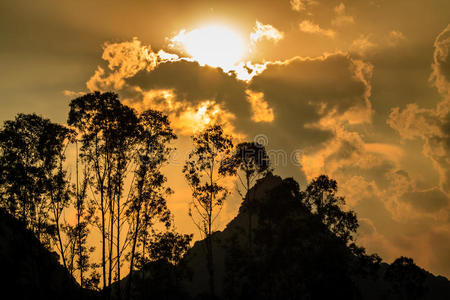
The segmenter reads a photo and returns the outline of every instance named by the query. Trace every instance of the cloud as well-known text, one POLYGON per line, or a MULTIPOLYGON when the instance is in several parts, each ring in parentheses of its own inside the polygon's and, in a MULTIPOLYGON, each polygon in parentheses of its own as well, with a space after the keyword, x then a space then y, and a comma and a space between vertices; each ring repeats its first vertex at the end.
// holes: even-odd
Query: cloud
POLYGON ((264 91, 265 99, 272 95, 276 97, 275 92, 280 94, 276 102, 295 105, 300 104, 307 105, 314 109, 315 113, 308 115, 317 121, 317 116, 324 116, 328 113, 334 113, 338 115, 349 113, 354 107, 364 107, 368 105, 367 99, 370 88, 371 66, 363 61, 353 59, 345 53, 335 53, 314 58, 306 58, 296 57, 285 61, 267 63, 266 70, 259 75, 254 77, 250 85, 264 91))
POLYGON ((189 136, 200 130, 204 129, 207 125, 217 123, 223 124, 225 133, 231 134, 238 139, 243 139, 245 135, 236 131, 233 122, 236 116, 230 112, 222 105, 213 100, 207 100, 199 101, 195 104, 193 104, 178 98, 173 89, 160 89, 142 90, 136 86, 137 93, 133 99, 127 97, 122 101, 127 105, 139 111, 143 111, 149 109, 154 109, 159 110, 167 114, 172 125, 178 134, 189 136))
MULTIPOLYGON (((177 34, 169 40, 169 47, 180 51, 188 55, 198 62, 202 65, 208 65, 216 67, 220 67, 228 71, 232 69, 238 63, 242 60, 248 46, 239 34, 225 26, 217 25, 210 25, 202 27, 196 28, 188 31, 183 29, 177 34)), ((263 25, 259 23, 261 32, 258 33, 263 35, 266 30, 266 39, 270 34, 274 34, 275 28, 269 25, 263 25)))
POLYGON ((265 40, 269 40, 275 42, 275 43, 284 38, 284 33, 280 31, 273 26, 269 24, 263 24, 256 20, 256 24, 253 30, 250 34, 250 39, 252 43, 253 44, 265 39, 265 40))
POLYGON ((352 43, 350 47, 350 50, 357 53, 361 55, 363 55, 370 50, 377 46, 377 44, 371 41, 367 35, 360 35, 359 38, 355 39, 352 43))
MULTIPOLYGON (((167 62, 159 64, 155 69, 150 71, 144 70, 138 73, 132 78, 126 80, 127 85, 134 87, 139 87, 142 91, 157 90, 161 89, 166 90, 172 90, 179 100, 194 105, 206 100, 213 100, 224 106, 230 111, 239 113, 237 118, 249 118, 250 112, 250 105, 247 101, 246 86, 246 82, 240 80, 233 74, 226 73, 221 69, 208 66, 201 66, 197 62, 180 60, 175 62, 167 62)), ((138 96, 135 101, 141 100, 138 96)))
POLYGON ((64 90, 63 93, 66 96, 75 97, 79 97, 85 94, 85 92, 79 92, 68 90, 64 90))
POLYGON ((274 120, 265 126, 262 122, 251 126, 247 129, 249 136, 264 134, 269 138, 269 149, 281 150, 290 155, 297 154, 295 160, 301 164, 301 169, 297 163, 286 165, 276 161, 275 166, 278 170, 283 166, 288 175, 298 177, 299 171, 303 172, 306 180, 326 171, 323 167, 328 156, 333 154, 326 151, 333 150, 343 143, 344 126, 360 124, 370 121, 371 108, 367 98, 370 93, 369 72, 362 72, 363 62, 353 60, 342 52, 315 58, 295 58, 281 62, 268 63, 265 71, 254 77, 250 83, 250 89, 254 92, 263 93, 265 101, 273 108, 274 120))
MULTIPOLYGON (((247 103, 247 95, 244 88, 245 84, 238 80, 234 74, 226 74, 222 69, 205 66, 201 66, 196 62, 162 50, 155 52, 151 50, 150 46, 143 45, 139 39, 135 38, 131 41, 115 43, 106 43, 103 52, 102 58, 107 64, 105 68, 98 66, 94 74, 87 82, 88 90, 113 91, 118 92, 125 103, 139 110, 151 108, 160 110, 168 114, 172 124, 179 134, 190 135, 210 123, 219 122, 224 124, 227 132, 232 133, 239 138, 243 138, 243 134, 236 131, 232 123, 236 116, 228 109, 240 106, 242 114, 246 112, 241 103, 247 103), (184 80, 180 80, 179 74, 184 74, 184 80)), ((247 109, 250 111, 250 104, 247 109)))
MULTIPOLYGON (((227 125, 229 132, 240 138, 265 134, 270 141, 268 148, 280 149, 289 155, 299 149, 305 149, 309 151, 322 146, 336 135, 333 120, 339 120, 340 126, 363 124, 371 120, 370 89, 371 65, 361 60, 356 60, 344 53, 336 53, 315 58, 297 58, 276 62, 266 62, 253 76, 249 81, 240 80, 234 73, 226 73, 222 70, 181 58, 159 60, 154 68, 143 68, 131 77, 124 78, 122 83, 117 90, 126 103, 140 110, 150 108, 158 109, 167 113, 175 129, 182 135, 189 135, 210 122, 219 121, 227 125), (321 122, 327 125, 316 126, 321 122)), ((296 165, 286 165, 289 174, 302 177, 302 170, 296 165)))
POLYGON ((262 122, 272 122, 274 119, 274 114, 273 109, 269 107, 268 103, 264 100, 264 94, 260 92, 256 93, 248 89, 246 92, 248 96, 247 98, 252 108, 252 118, 251 116, 252 121, 257 122, 255 123, 262 122))
MULTIPOLYGON (((364 56, 368 54, 372 54, 376 51, 378 53, 387 48, 392 48, 398 46, 402 42, 407 40, 406 36, 399 30, 390 30, 392 31, 385 32, 381 35, 367 34, 362 34, 357 38, 352 41, 349 47, 349 51, 360 56, 364 56)), ((399 63, 400 60, 396 57, 396 63, 399 63)), ((393 55, 397 55, 399 53, 392 52, 393 55)))
POLYGON ((152 70, 142 70, 131 78, 127 78, 122 93, 134 103, 145 101, 154 105, 161 103, 183 103, 182 108, 191 107, 189 115, 194 115, 205 101, 211 101, 220 106, 220 112, 230 112, 235 118, 227 120, 235 126, 237 132, 245 132, 250 136, 263 132, 270 134, 271 142, 283 147, 290 142, 282 142, 273 128, 285 129, 287 134, 294 136, 301 134, 306 138, 300 144, 315 144, 314 140, 322 141, 330 135, 330 128, 315 128, 306 126, 316 122, 326 115, 332 113, 335 117, 344 118, 353 125, 370 120, 370 105, 367 98, 370 93, 369 81, 371 69, 369 65, 357 60, 353 60, 344 54, 335 54, 313 59, 297 58, 280 62, 269 62, 248 82, 240 80, 232 74, 225 73, 220 69, 207 66, 201 66, 197 63, 183 60, 161 63, 152 70), (161 101, 161 96, 152 96, 152 101, 145 100, 145 94, 157 90, 170 91, 170 100, 161 101), (297 120, 297 125, 292 127, 292 120, 297 120), (265 123, 275 123, 268 128, 265 123))
POLYGON ((107 66, 108 71, 99 66, 93 75, 86 84, 89 91, 96 91, 117 90, 122 88, 125 83, 124 79, 132 77, 140 71, 145 70, 150 71, 154 69, 160 62, 171 61, 178 59, 176 55, 171 55, 163 51, 157 53, 153 52, 150 46, 145 46, 135 37, 130 41, 115 43, 105 43, 102 56, 102 59, 108 63, 107 66))
POLYGON ((432 189, 420 191, 415 191, 407 192, 402 195, 401 200, 412 205, 416 208, 422 211, 432 213, 444 208, 448 207, 449 201, 449 197, 438 188, 432 188, 432 189))
POLYGON ((100 78, 106 81, 111 78, 120 83, 113 86, 128 104, 140 110, 150 108, 160 109, 168 114, 178 134, 188 135, 210 122, 219 121, 229 125, 229 132, 241 137, 246 135, 250 137, 263 133, 269 138, 269 146, 290 153, 301 148, 309 159, 313 158, 315 166, 308 167, 306 160, 303 170, 295 165, 287 166, 293 174, 303 171, 311 178, 314 169, 324 171, 323 167, 339 169, 339 161, 350 161, 359 156, 360 165, 378 165, 375 146, 367 150, 360 134, 347 130, 347 126, 356 126, 370 122, 372 113, 370 101, 372 66, 366 62, 352 58, 346 53, 336 53, 314 58, 304 58, 296 57, 288 60, 276 62, 266 62, 248 82, 240 80, 232 73, 225 73, 222 69, 199 65, 196 61, 187 60, 165 52, 160 51, 149 56, 155 58, 152 65, 143 53, 149 53, 151 47, 143 45, 136 38, 131 42, 109 44, 103 57, 109 64, 107 70, 100 78), (126 56, 137 56, 132 59, 126 56))
POLYGON ((420 139, 424 141, 423 150, 424 154, 431 159, 440 176, 440 185, 442 190, 450 195, 450 96, 450 86, 449 82, 450 66, 450 26, 447 26, 438 36, 434 44, 435 48, 432 70, 431 80, 443 97, 443 100, 437 104, 435 108, 422 108, 415 104, 409 104, 402 110, 397 107, 392 110, 387 121, 390 126, 399 133, 403 139, 420 139))
POLYGON ((433 164, 439 173, 441 188, 448 193, 450 192, 450 155, 449 151, 450 141, 450 136, 449 115, 441 116, 439 109, 429 109, 421 108, 416 104, 409 104, 405 109, 401 110, 397 107, 392 110, 387 121, 388 125, 398 132, 403 139, 408 139, 412 140, 418 138, 424 141, 423 149, 423 153, 432 160, 433 164))
MULTIPOLYGON (((181 59, 158 61, 156 67, 149 69, 142 69, 132 76, 125 78, 117 90, 128 104, 138 109, 145 109, 150 107, 164 111, 169 115, 178 133, 189 135, 197 127, 216 119, 230 125, 230 132, 240 136, 246 135, 250 137, 263 133, 269 137, 271 146, 290 152, 303 147, 316 147, 333 136, 333 123, 322 127, 312 125, 321 121, 339 119, 342 124, 359 124, 370 121, 371 110, 370 105, 370 80, 372 69, 371 65, 359 60, 355 60, 342 52, 315 58, 298 58, 277 62, 267 62, 248 82, 240 80, 232 73, 225 73, 222 69, 199 65, 197 62, 181 59), (194 125, 188 126, 189 121, 194 125)), ((298 166, 291 166, 292 172, 300 172, 298 166)))
MULTIPOLYGON (((287 154, 289 160, 297 149, 311 154, 318 149, 327 148, 334 139, 343 145, 346 134, 350 144, 358 137, 354 134, 347 134, 343 127, 363 124, 371 121, 370 86, 372 66, 365 61, 353 59, 346 53, 336 53, 313 58, 303 58, 299 57, 277 62, 267 62, 264 67, 247 82, 238 79, 235 75, 226 73, 221 69, 204 66, 192 61, 180 60, 160 63, 152 70, 143 69, 126 80, 120 91, 122 98, 126 98, 129 104, 138 109, 155 108, 166 112, 178 134, 189 135, 216 118, 231 127, 230 132, 239 139, 246 136, 248 140, 259 134, 266 135, 268 142, 267 149, 287 154), (337 119, 342 128, 342 132, 336 132, 336 124, 337 119)), ((273 165, 279 172, 302 179, 305 170, 289 161, 284 166, 282 161, 276 160, 273 165)))
POLYGON ((343 26, 349 24, 354 24, 355 22, 354 17, 346 14, 345 7, 344 3, 340 3, 339 5, 334 8, 335 16, 331 21, 332 25, 337 26, 343 26))
MULTIPOLYGON (((439 92, 443 94, 446 98, 450 96, 450 23, 438 36, 435 41, 434 45, 435 49, 434 56, 434 60, 432 66, 432 71, 431 80, 439 91, 439 92)), ((441 109, 445 110, 446 108, 442 107, 441 109)), ((448 99, 445 100, 448 102, 448 99)))
POLYGON ((380 143, 365 143, 365 149, 368 153, 372 153, 381 154, 385 155, 387 159, 391 160, 398 163, 404 156, 404 151, 399 146, 380 143))
POLYGON ((303 32, 311 34, 317 34, 329 37, 330 38, 334 38, 336 34, 336 32, 330 29, 325 29, 321 28, 318 24, 312 23, 314 22, 307 20, 303 20, 299 25, 299 29, 303 32))
POLYGON ((389 32, 388 37, 388 44, 391 46, 395 46, 400 42, 407 39, 406 38, 405 36, 401 31, 397 30, 393 30, 389 32))
POLYGON ((409 104, 401 111, 399 107, 393 108, 387 121, 388 124, 399 133, 402 138, 411 140, 417 138, 425 139, 430 136, 443 136, 441 129, 439 117, 434 109, 430 109, 420 108, 417 104, 413 104, 409 104))
POLYGON ((297 11, 302 11, 306 10, 309 6, 317 5, 318 3, 317 1, 313 0, 290 0, 290 3, 292 10, 297 11))

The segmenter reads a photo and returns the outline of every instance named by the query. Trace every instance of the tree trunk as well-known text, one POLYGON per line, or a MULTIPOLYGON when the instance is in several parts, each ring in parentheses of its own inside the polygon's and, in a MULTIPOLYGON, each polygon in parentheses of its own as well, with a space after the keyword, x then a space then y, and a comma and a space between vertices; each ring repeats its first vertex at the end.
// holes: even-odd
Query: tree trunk
POLYGON ((105 241, 105 220, 104 207, 103 190, 101 190, 101 214, 102 222, 101 227, 102 225, 102 261, 103 281, 103 290, 104 298, 106 299, 107 297, 105 289, 106 287, 106 261, 105 254, 106 256, 105 241))
POLYGON ((79 191, 79 163, 78 158, 79 158, 77 141, 75 141, 76 151, 76 195, 77 217, 76 230, 78 249, 79 262, 80 274, 80 287, 83 288, 83 275, 82 256, 82 252, 81 231, 80 225, 81 211, 81 201, 79 191))
POLYGON ((117 288, 117 299, 120 300, 121 298, 120 278, 120 192, 119 190, 117 197, 117 232, 116 241, 117 261, 117 283, 118 281, 117 288))
MULTIPOLYGON (((59 217, 59 215, 56 219, 57 233, 59 243, 61 251, 62 261, 63 259, 63 264, 65 269, 68 270, 67 267, 64 251, 63 244, 62 245, 62 240, 60 232, 59 217)), ((69 270, 71 274, 72 274, 72 270, 69 270)))
POLYGON ((108 259, 109 263, 108 270, 108 287, 107 289, 108 299, 111 299, 112 278, 113 256, 113 249, 114 233, 113 235, 114 229, 114 198, 112 185, 111 170, 112 168, 109 160, 112 159, 108 154, 107 156, 108 164, 107 187, 107 196, 109 203, 109 212, 110 222, 109 226, 110 230, 109 235, 109 255, 108 259))
POLYGON ((136 217, 136 224, 133 239, 133 243, 131 253, 130 264, 129 279, 127 283, 126 294, 126 299, 129 300, 131 295, 131 290, 133 278, 133 274, 134 262, 138 237, 138 233, 140 224, 140 219, 141 203, 141 196, 139 196, 139 203, 137 212, 136 217))
POLYGON ((247 194, 246 192, 247 203, 248 223, 248 246, 249 252, 251 255, 252 251, 252 209, 253 209, 252 205, 253 205, 250 195, 250 180, 249 175, 246 174, 246 188, 247 194))
MULTIPOLYGON (((143 290, 141 295, 142 297, 142 299, 148 299, 147 295, 148 293, 148 288, 146 284, 144 283, 145 279, 145 265, 143 264, 141 270, 141 274, 142 274, 141 278, 141 282, 142 286, 141 285, 141 290, 143 290)), ((143 263, 146 263, 145 262, 145 258, 146 240, 146 236, 144 236, 142 246, 142 253, 143 263)))
POLYGON ((111 293, 112 275, 113 255, 113 241, 114 235, 113 237, 114 227, 114 210, 113 208, 114 204, 111 198, 110 199, 110 229, 109 250, 109 267, 108 288, 108 299, 111 299, 111 293))
MULTIPOLYGON (((212 298, 215 298, 215 291, 214 268, 213 254, 212 231, 212 221, 213 203, 214 197, 212 191, 210 197, 210 198, 208 218, 208 224, 207 247, 207 265, 209 276, 209 283, 210 293, 212 298)), ((211 168, 210 175, 210 186, 214 185, 213 184, 213 168, 211 168)), ((210 165, 213 165, 213 161, 212 164, 210 165)))
POLYGON ((209 276, 209 286, 210 290, 211 298, 215 298, 215 288, 214 273, 213 254, 213 249, 212 236, 210 235, 207 239, 207 265, 209 276))

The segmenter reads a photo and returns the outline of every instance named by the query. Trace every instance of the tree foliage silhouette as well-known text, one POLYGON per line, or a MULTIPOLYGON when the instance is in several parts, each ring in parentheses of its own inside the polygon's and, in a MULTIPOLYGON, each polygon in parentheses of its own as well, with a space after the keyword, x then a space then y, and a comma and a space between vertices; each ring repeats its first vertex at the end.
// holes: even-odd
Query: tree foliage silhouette
MULTIPOLYGON (((0 205, 16 218, 22 220, 49 249, 53 245, 58 251, 64 265, 70 274, 79 276, 80 286, 94 289, 101 278, 104 297, 110 298, 112 281, 121 279, 121 268, 126 258, 130 258, 130 273, 134 270, 136 257, 140 258, 140 266, 153 259, 150 245, 156 241, 150 235, 154 234, 169 243, 169 237, 152 229, 158 222, 162 222, 168 230, 171 225, 171 216, 166 204, 166 197, 172 193, 171 189, 165 186, 167 180, 160 170, 167 161, 172 148, 167 145, 176 137, 171 128, 167 117, 158 111, 148 110, 139 114, 119 101, 117 94, 95 92, 74 99, 70 104, 68 123, 72 129, 53 123, 34 114, 29 115, 19 114, 13 121, 6 121, 0 132, 0 205), (96 248, 88 246, 88 237, 93 226, 100 229, 101 263, 91 262, 90 256, 96 248), (71 141, 75 147, 75 180, 71 181, 65 169, 65 150, 71 141), (69 205, 73 206, 75 218, 70 224, 63 219, 63 212, 69 205), (101 275, 96 272, 101 269, 101 275)), ((177 235, 172 227, 171 232, 172 243, 190 242, 190 235, 177 235)), ((183 251, 173 253, 172 260, 183 251)), ((116 296, 121 297, 120 284, 116 296)))
POLYGON ((56 242, 56 246, 65 266, 67 266, 61 234, 61 214, 63 209, 67 207, 70 199, 69 194, 70 188, 66 172, 63 167, 66 148, 72 133, 69 129, 61 125, 54 123, 35 114, 18 114, 14 120, 4 122, 4 125, 0 132, 0 177, 1 205, 12 215, 21 220, 33 231, 38 239, 47 247, 51 246, 52 241, 56 242))
POLYGON ((189 214, 192 218, 194 223, 206 239, 206 247, 207 267, 209 275, 209 284, 210 292, 213 297, 215 293, 213 253, 213 243, 212 239, 213 227, 214 222, 220 212, 228 193, 226 188, 220 184, 220 180, 224 175, 220 171, 220 167, 224 161, 230 158, 233 145, 231 137, 224 133, 222 126, 218 125, 212 125, 192 137, 194 148, 184 166, 183 172, 188 183, 192 190, 192 200, 190 204, 189 214))
MULTIPOLYGON (((111 286, 113 264, 116 264, 119 277, 120 275, 121 254, 120 247, 120 227, 122 223, 122 216, 120 200, 123 192, 124 175, 127 171, 132 154, 138 120, 133 110, 126 106, 122 105, 118 98, 117 94, 96 92, 71 100, 68 124, 76 128, 80 136, 82 145, 80 149, 82 158, 93 174, 92 179, 94 193, 98 196, 97 203, 101 216, 98 226, 101 232, 102 261, 101 261, 103 284, 104 288, 111 286), (115 262, 113 256, 113 243, 116 242, 117 249, 115 262), (117 226, 116 237, 119 242, 114 240, 114 226, 117 226)), ((108 298, 111 290, 108 288, 105 294, 108 298)))
POLYGON ((381 259, 377 254, 373 254, 367 255, 365 247, 357 246, 354 242, 354 236, 359 226, 355 212, 342 210, 345 204, 345 198, 336 195, 338 189, 336 181, 325 175, 320 175, 309 183, 302 197, 302 202, 312 214, 318 217, 321 221, 336 237, 340 239, 348 246, 348 250, 351 252, 354 263, 351 264, 352 272, 364 277, 371 276, 376 276, 381 259))
POLYGON ((91 231, 90 225, 93 221, 95 216, 95 202, 88 199, 88 186, 90 183, 90 176, 87 164, 83 166, 83 175, 80 182, 79 161, 80 157, 78 149, 78 143, 75 139, 75 167, 76 171, 75 178, 75 182, 72 186, 73 201, 73 206, 75 210, 76 219, 75 224, 67 224, 63 227, 68 239, 69 249, 68 258, 69 261, 68 266, 69 271, 73 274, 78 271, 80 287, 94 290, 98 288, 100 278, 99 274, 96 270, 96 264, 90 262, 90 255, 96 250, 95 246, 88 247, 88 237, 91 231), (89 275, 86 273, 92 271, 89 275))
POLYGON ((384 279, 391 283, 391 293, 401 299, 420 299, 426 294, 427 290, 424 284, 425 282, 426 276, 425 272, 414 263, 413 259, 403 256, 396 259, 393 263, 389 265, 384 275, 384 279))
POLYGON ((251 188, 257 179, 260 178, 271 171, 269 158, 263 145, 253 142, 244 142, 237 145, 233 155, 228 159, 224 161, 220 167, 220 173, 232 175, 236 175, 238 179, 238 182, 243 190, 242 192, 238 189, 239 193, 243 199, 244 205, 248 215, 248 246, 250 250, 252 247, 252 217, 254 208, 253 201, 254 195, 250 193, 251 188))
MULTIPOLYGON (((254 212, 257 216, 254 231, 254 248, 252 252, 242 245, 238 235, 234 235, 228 243, 226 262, 226 289, 227 297, 233 299, 245 299, 249 298, 268 299, 297 299, 358 298, 359 292, 353 276, 360 276, 355 265, 360 263, 364 258, 367 265, 366 270, 371 268, 378 262, 371 256, 366 256, 364 248, 357 248, 353 249, 347 245, 347 241, 330 229, 329 225, 324 222, 327 216, 320 216, 305 205, 307 193, 301 191, 298 183, 291 178, 282 179, 269 173, 255 185, 252 190, 258 189, 258 197, 254 202, 255 208, 254 212), (354 255, 356 251, 360 251, 358 256, 354 255)), ((337 193, 337 188, 333 187, 333 191, 337 193)), ((310 185, 315 185, 314 180, 310 185)), ((324 215, 329 211, 325 210, 324 215)))
POLYGON ((345 198, 337 195, 337 182, 334 180, 329 178, 325 175, 320 175, 320 176, 312 180, 306 189, 302 202, 313 214, 317 215, 326 226, 338 237, 347 243, 348 242, 353 240, 353 234, 357 231, 358 225, 356 214, 352 211, 347 211, 341 210, 345 203, 345 198))
POLYGON ((138 290, 144 300, 150 297, 160 299, 185 299, 190 298, 185 293, 180 282, 187 277, 188 270, 186 265, 182 260, 189 248, 192 239, 192 235, 184 234, 179 234, 171 230, 164 232, 153 233, 148 237, 147 246, 147 254, 141 262, 141 276, 138 280, 137 284, 138 290))
POLYGON ((166 204, 166 197, 173 192, 170 188, 165 187, 166 177, 162 174, 161 169, 167 161, 172 150, 167 144, 176 138, 171 128, 167 116, 157 111, 151 110, 147 110, 140 115, 136 136, 136 142, 134 146, 138 153, 134 158, 136 167, 133 180, 130 196, 130 204, 127 209, 126 213, 131 230, 131 250, 129 254, 130 264, 129 272, 130 274, 127 286, 127 298, 129 299, 130 295, 136 258, 139 258, 141 266, 145 265, 148 242, 152 227, 155 221, 160 221, 168 228, 171 224, 170 213, 166 204))

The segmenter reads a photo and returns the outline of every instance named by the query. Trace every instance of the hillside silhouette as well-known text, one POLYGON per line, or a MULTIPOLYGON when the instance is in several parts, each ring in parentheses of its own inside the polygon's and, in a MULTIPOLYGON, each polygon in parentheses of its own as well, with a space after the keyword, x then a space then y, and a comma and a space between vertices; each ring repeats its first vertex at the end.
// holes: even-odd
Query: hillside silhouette
MULTIPOLYGON (((247 250, 247 214, 246 203, 242 204, 238 214, 224 229, 213 234, 215 258, 214 262, 216 273, 215 282, 217 299, 421 299, 447 299, 450 292, 450 282, 444 277, 434 275, 416 266, 410 259, 401 258, 392 264, 382 263, 362 252, 362 247, 357 252, 339 239, 314 215, 298 200, 301 194, 295 181, 270 174, 258 181, 250 191, 254 196, 258 211, 254 219, 255 233, 255 244, 251 254, 247 250)), ((208 271, 204 256, 206 240, 196 242, 186 255, 178 268, 161 261, 150 263, 145 268, 146 283, 135 287, 134 291, 135 299, 141 299, 144 292, 139 290, 139 286, 147 286, 161 299, 179 299, 180 295, 186 299, 210 299, 208 287, 208 271), (158 275, 164 273, 167 277, 163 279, 158 275)), ((144 276, 140 270, 135 276, 144 276)))
MULTIPOLYGON (((444 277, 434 275, 416 266, 410 259, 402 258, 392 264, 378 263, 364 255, 359 256, 334 235, 323 223, 298 201, 301 194, 295 181, 268 174, 251 189, 258 209, 254 220, 255 244, 251 254, 247 250, 247 214, 246 203, 242 204, 238 214, 224 229, 213 234, 214 243, 217 299, 374 299, 447 299, 450 292, 450 282, 444 277)), ((80 288, 76 281, 58 261, 58 255, 47 250, 21 222, 13 218, 5 210, 0 210, 0 256, 2 292, 12 296, 16 299, 103 299, 101 293, 80 288)), ((208 272, 204 256, 206 240, 199 240, 176 265, 163 258, 147 264, 133 274, 135 278, 131 295, 131 299, 210 299, 208 292, 208 272)), ((113 299, 117 299, 114 292, 120 283, 125 291, 129 275, 120 281, 112 284, 113 299)))
POLYGON ((91 299, 95 299, 96 293, 89 290, 83 290, 76 281, 70 274, 59 262, 58 254, 51 252, 45 247, 40 242, 29 229, 26 229, 24 223, 17 220, 0 208, 0 288, 3 299, 91 299))

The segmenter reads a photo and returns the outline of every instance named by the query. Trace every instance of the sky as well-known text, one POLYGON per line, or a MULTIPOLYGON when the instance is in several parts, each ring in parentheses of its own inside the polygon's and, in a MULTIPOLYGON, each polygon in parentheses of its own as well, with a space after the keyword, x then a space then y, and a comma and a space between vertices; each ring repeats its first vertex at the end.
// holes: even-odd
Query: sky
MULTIPOLYGON (((192 232, 196 230, 186 213, 190 192, 181 174, 183 162, 190 149, 190 135, 211 123, 222 122, 235 141, 254 140, 265 145, 269 151, 276 174, 297 179, 303 189, 312 178, 324 173, 337 180, 340 193, 346 197, 347 207, 356 211, 360 224, 357 241, 371 253, 376 252, 389 262, 402 255, 412 257, 417 264, 435 274, 450 275, 450 3, 446 0, 419 1, 356 0, 204 1, 131 1, 105 0, 49 1, 4 0, 0 4, 0 122, 11 119, 18 113, 37 113, 58 122, 66 123, 69 103, 79 95, 96 90, 117 92, 124 103, 140 110, 151 108, 162 110, 168 115, 179 138, 176 143, 177 150, 165 172, 175 193, 169 200, 179 231, 192 232)), ((239 196, 234 191, 216 225, 219 230, 236 214, 240 203, 239 196)))

